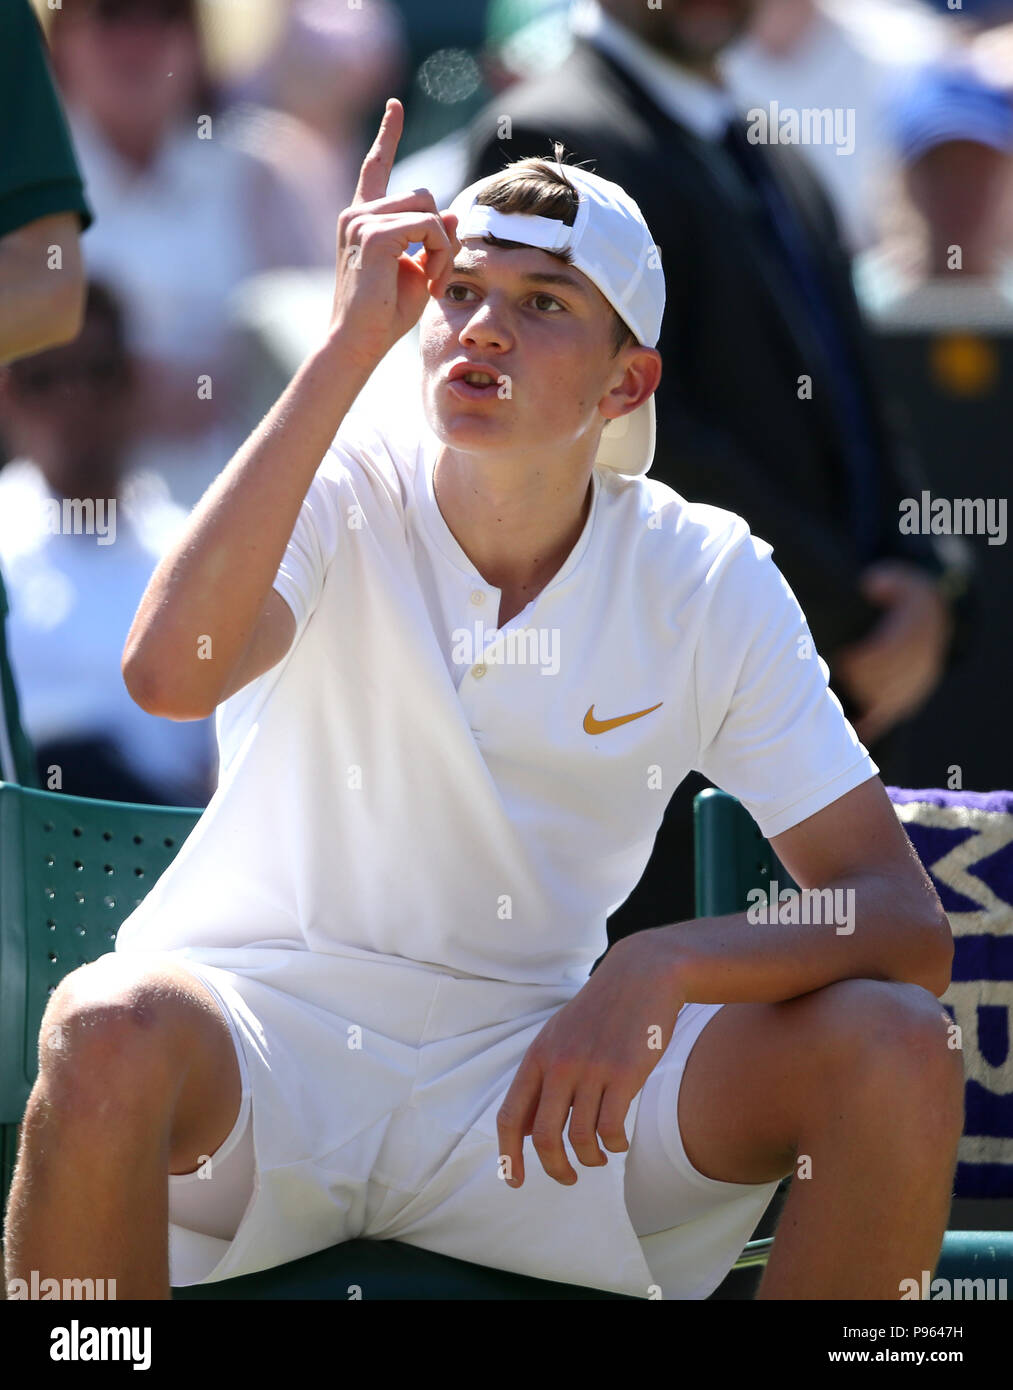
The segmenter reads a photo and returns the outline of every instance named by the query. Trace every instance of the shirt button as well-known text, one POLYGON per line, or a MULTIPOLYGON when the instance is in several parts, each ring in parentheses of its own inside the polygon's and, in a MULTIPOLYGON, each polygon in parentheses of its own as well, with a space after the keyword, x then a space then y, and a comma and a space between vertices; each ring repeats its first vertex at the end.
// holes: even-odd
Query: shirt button
POLYGON ((484 604, 486 596, 483 591, 476 589, 470 593, 470 600, 472 604, 477 605, 484 604))
POLYGON ((480 663, 471 668, 471 673, 473 677, 477 679, 483 677, 486 673, 487 669, 486 665, 480 663))

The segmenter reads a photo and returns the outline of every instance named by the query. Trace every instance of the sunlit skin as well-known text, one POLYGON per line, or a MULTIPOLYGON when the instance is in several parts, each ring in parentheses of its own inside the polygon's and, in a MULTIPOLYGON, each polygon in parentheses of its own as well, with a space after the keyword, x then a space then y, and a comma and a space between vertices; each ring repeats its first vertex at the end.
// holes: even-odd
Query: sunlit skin
POLYGON ((632 345, 611 356, 613 313, 603 295, 584 274, 538 248, 503 249, 484 245, 480 238, 469 238, 446 275, 435 283, 420 321, 424 413, 443 445, 436 462, 435 487, 441 512, 459 543, 488 583, 504 590, 499 622, 507 622, 509 610, 519 611, 559 569, 583 529, 590 501, 590 477, 605 421, 632 412, 653 393, 661 376, 661 355, 653 348, 632 345), (496 370, 499 388, 481 399, 463 401, 448 389, 447 374, 461 360, 485 363, 496 370), (531 276, 564 276, 567 283, 544 285, 531 276))

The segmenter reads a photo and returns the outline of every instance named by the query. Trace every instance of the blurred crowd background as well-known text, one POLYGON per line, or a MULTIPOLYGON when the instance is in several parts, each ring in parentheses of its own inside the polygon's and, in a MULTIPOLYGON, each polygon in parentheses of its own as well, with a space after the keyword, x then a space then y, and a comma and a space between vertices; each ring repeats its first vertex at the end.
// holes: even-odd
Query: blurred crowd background
MULTIPOLYGON (((573 49, 580 5, 554 0, 64 0, 34 0, 95 221, 80 239, 90 287, 84 329, 72 343, 24 358, 0 374, 0 560, 9 595, 8 641, 24 726, 44 769, 61 764, 64 792, 204 806, 217 784, 213 720, 177 724, 146 715, 128 697, 119 670, 125 637, 150 574, 198 499, 273 402, 327 323, 333 286, 336 216, 348 204, 387 97, 401 97, 407 121, 391 193, 427 186, 445 208, 466 180, 468 130, 480 112, 514 86, 553 72, 573 49), (118 499, 117 542, 43 531, 39 499, 46 497, 118 499)), ((800 145, 836 209, 857 294, 876 344, 878 373, 902 414, 934 495, 999 498, 1007 492, 1013 324, 1013 3, 900 0, 762 0, 749 30, 720 60, 739 106, 832 107, 855 111, 855 146, 844 158, 830 145, 800 145), (949 263, 955 243, 963 254, 959 276, 949 263)), ((972 653, 915 717, 907 785, 946 785, 947 767, 959 763, 964 787, 1013 787, 1008 687, 1011 589, 1009 547, 971 539, 983 581, 984 619, 972 653)), ((390 392, 389 377, 379 372, 366 391, 390 392)))

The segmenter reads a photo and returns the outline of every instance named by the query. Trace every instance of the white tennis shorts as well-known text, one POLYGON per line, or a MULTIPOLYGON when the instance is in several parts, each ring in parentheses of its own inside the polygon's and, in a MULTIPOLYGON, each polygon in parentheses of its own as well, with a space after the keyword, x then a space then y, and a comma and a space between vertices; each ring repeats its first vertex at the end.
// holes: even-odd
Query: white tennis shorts
POLYGON ((214 1155, 195 1155, 195 1171, 169 1177, 170 1284, 178 1288, 268 1269, 353 1238, 392 1239, 514 1272, 652 1298, 704 1299, 718 1287, 749 1240, 779 1184, 730 1184, 699 1174, 686 1157, 676 1117, 680 1082, 691 1047, 721 1005, 687 1004, 679 1013, 672 1039, 626 1116, 630 1148, 596 1169, 583 1166, 562 1136, 578 1182, 566 1188, 547 1176, 527 1139, 524 1185, 510 1189, 499 1174, 496 1114, 525 1053, 548 1019, 574 992, 488 980, 414 962, 392 963, 266 948, 254 953, 189 949, 160 954, 193 973, 218 1001, 232 1032, 242 1078, 242 1103, 234 1128, 214 1155))

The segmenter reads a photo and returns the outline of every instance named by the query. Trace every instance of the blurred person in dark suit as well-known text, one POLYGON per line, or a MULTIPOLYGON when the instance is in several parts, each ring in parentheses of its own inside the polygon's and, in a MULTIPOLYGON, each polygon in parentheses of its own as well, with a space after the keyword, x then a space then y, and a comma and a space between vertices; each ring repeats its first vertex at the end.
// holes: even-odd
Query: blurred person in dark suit
MULTIPOLYGON (((71 340, 79 333, 84 313, 85 283, 79 237, 94 221, 49 65, 45 41, 39 22, 27 0, 7 0, 0 10, 0 136, 5 154, 0 164, 0 365, 71 340)), ((21 726, 17 687, 7 654, 6 634, 7 594, 0 576, 0 780, 31 786, 37 785, 33 754, 21 726)))
MULTIPOLYGON (((659 348, 664 365, 657 403, 657 444, 652 473, 685 497, 739 513, 774 549, 776 562, 798 597, 846 714, 878 763, 884 782, 904 782, 904 724, 925 702, 969 638, 972 560, 964 545, 959 564, 930 537, 899 532, 899 500, 920 494, 920 469, 897 434, 877 381, 831 202, 798 150, 749 138, 749 125, 721 81, 718 56, 746 30, 756 0, 675 0, 656 10, 634 0, 587 0, 571 16, 578 40, 559 70, 511 88, 479 114, 471 129, 466 183, 497 171, 510 159, 550 153, 553 138, 602 177, 624 185, 656 234, 670 289, 659 348)), ((693 916, 692 798, 707 782, 694 773, 674 795, 644 879, 610 923, 610 935, 693 916)))

